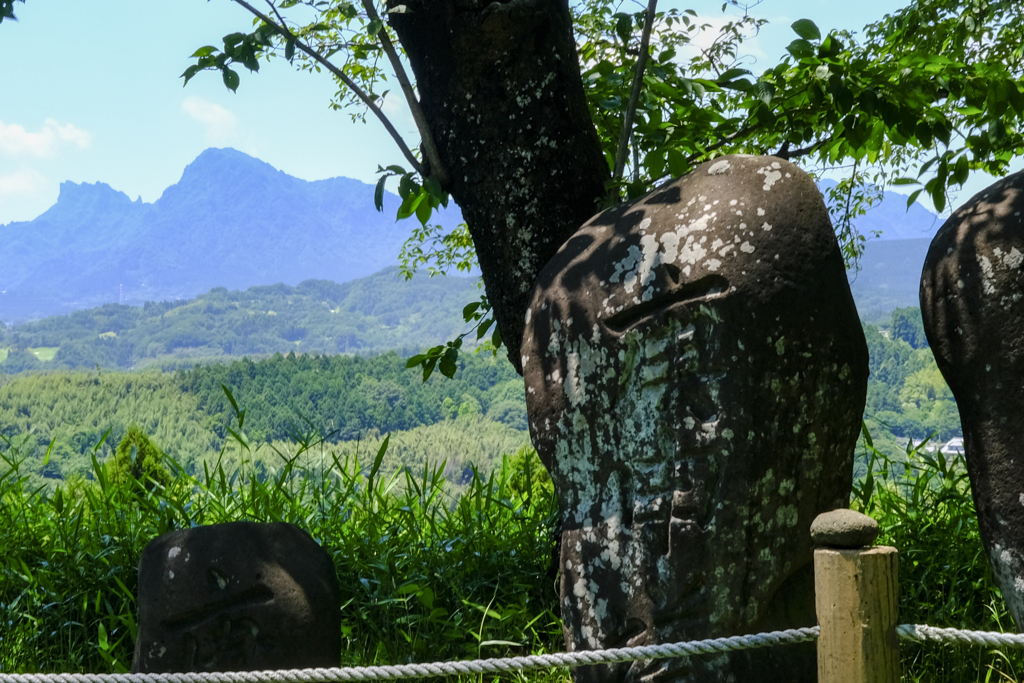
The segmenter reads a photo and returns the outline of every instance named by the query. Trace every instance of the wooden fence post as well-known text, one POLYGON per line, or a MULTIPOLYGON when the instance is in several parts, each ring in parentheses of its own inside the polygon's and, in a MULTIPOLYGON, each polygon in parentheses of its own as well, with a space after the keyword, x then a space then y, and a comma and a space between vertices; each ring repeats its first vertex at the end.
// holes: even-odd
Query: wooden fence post
POLYGON ((877 524, 866 516, 847 510, 838 510, 818 516, 812 527, 812 538, 818 547, 814 552, 816 609, 820 632, 818 640, 818 683, 900 683, 899 645, 896 633, 898 600, 897 589, 897 552, 895 548, 884 546, 869 547, 877 536, 877 524))

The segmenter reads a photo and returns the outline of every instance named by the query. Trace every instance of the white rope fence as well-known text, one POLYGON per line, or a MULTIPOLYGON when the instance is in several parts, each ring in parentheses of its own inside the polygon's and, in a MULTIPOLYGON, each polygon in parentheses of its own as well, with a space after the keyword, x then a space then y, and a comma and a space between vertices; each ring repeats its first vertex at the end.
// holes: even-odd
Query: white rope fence
POLYGON ((812 641, 818 637, 818 626, 748 635, 669 644, 492 659, 383 666, 236 672, 141 674, 0 674, 0 683, 323 683, 338 681, 384 680, 501 672, 591 665, 714 653, 812 641))
MULTIPOLYGON (((381 666, 234 672, 140 674, 9 674, 0 672, 0 683, 327 683, 337 681, 389 680, 581 666, 716 653, 817 640, 819 627, 811 627, 747 635, 670 644, 491 659, 381 666)), ((895 628, 899 638, 916 642, 952 643, 993 647, 1024 647, 1024 635, 943 628, 914 624, 902 624, 895 628)))
POLYGON ((904 624, 896 627, 897 634, 900 638, 917 642, 939 642, 998 647, 1024 647, 1024 635, 1004 633, 954 629, 955 628, 940 628, 926 625, 904 624))

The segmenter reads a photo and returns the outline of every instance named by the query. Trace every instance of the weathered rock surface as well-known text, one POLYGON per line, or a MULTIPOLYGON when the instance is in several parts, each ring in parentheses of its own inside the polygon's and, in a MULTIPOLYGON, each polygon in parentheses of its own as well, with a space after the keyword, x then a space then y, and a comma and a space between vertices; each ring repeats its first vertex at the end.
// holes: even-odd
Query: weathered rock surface
POLYGON ((878 537, 880 530, 876 521, 870 517, 854 510, 841 508, 818 515, 811 524, 810 531, 812 541, 815 546, 828 548, 849 549, 871 546, 878 537))
POLYGON ((249 522, 237 522, 175 531, 156 538, 145 547, 139 565, 139 629, 132 666, 133 672, 152 673, 256 670, 338 666, 340 662, 340 608, 337 578, 331 558, 304 530, 287 523, 260 524, 249 522))
POLYGON ((1024 629, 1024 412, 1024 202, 1024 173, 1015 173, 981 191, 953 213, 933 239, 924 264, 920 294, 925 330, 939 367, 957 401, 964 435, 965 457, 983 541, 1000 589, 1019 630, 1024 629))
MULTIPOLYGON (((794 165, 775 158, 728 156, 708 163, 636 201, 596 215, 569 240, 541 273, 529 311, 522 349, 532 438, 554 481, 562 514, 561 599, 567 646, 577 650, 680 641, 815 624, 809 529, 815 515, 847 504, 851 487, 853 451, 864 404, 868 366, 867 349, 824 201, 809 177, 794 165)), ((809 644, 690 659, 673 659, 578 669, 579 681, 814 681, 815 649, 809 644)))

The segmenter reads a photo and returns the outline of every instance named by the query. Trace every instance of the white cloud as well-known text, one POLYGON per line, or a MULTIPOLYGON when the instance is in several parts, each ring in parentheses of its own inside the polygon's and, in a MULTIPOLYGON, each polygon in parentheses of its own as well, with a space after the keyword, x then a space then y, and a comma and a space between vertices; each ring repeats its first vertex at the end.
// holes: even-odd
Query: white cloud
POLYGON ((0 197, 21 197, 35 195, 45 189, 47 181, 40 173, 30 169, 23 169, 14 173, 0 176, 0 197))
POLYGON ((38 157, 51 157, 55 155, 59 147, 67 144, 80 148, 88 147, 91 142, 91 134, 71 124, 61 124, 52 119, 46 119, 39 132, 30 132, 20 125, 0 123, 0 152, 13 156, 24 155, 38 157))
POLYGON ((189 96, 182 102, 182 108, 187 115, 204 126, 208 137, 214 142, 224 143, 234 134, 237 122, 237 118, 232 112, 221 106, 196 96, 189 96))

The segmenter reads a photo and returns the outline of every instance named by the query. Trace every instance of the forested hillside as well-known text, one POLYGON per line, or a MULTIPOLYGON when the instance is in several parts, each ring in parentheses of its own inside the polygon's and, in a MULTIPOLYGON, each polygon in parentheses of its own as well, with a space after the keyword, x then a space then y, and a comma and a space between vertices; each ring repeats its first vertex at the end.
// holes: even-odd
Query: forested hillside
MULTIPOLYGON (((52 479, 90 472, 92 451, 109 427, 110 436, 98 455, 104 459, 132 423, 139 425, 167 454, 193 470, 221 450, 238 420, 223 387, 227 387, 245 414, 244 432, 253 444, 269 444, 284 452, 296 441, 324 437, 327 444, 347 443, 344 452, 374 452, 382 435, 394 434, 388 462, 394 467, 421 465, 427 457, 437 464, 444 459, 456 480, 471 462, 483 466, 528 442, 522 380, 504 359, 464 353, 454 380, 436 373, 424 384, 419 371, 406 369, 403 355, 393 352, 374 357, 291 353, 255 360, 245 358, 170 372, 58 372, 0 376, 0 433, 33 455, 25 467, 39 476, 52 479), (52 439, 55 444, 46 463, 43 458, 52 439)), ((961 434, 956 405, 937 368, 924 335, 919 308, 895 310, 884 327, 864 324, 872 361, 864 420, 877 446, 893 453, 908 442, 934 436, 939 443, 961 434)), ((221 305, 229 316, 258 299, 251 289, 245 298, 224 291, 162 313, 176 312, 194 328, 214 335, 227 333, 233 328, 226 323, 209 330, 199 323, 219 315, 211 310, 221 305)), ((94 326, 110 325, 118 333, 106 342, 115 345, 146 325, 115 327, 118 317, 100 318, 105 311, 126 316, 137 309, 104 307, 83 320, 94 326)), ((29 333, 19 332, 19 339, 48 342, 46 320, 29 333)), ((280 459, 267 447, 256 456, 271 465, 280 459)), ((317 297, 293 295, 298 310, 317 297)), ((282 293, 273 305, 288 311, 288 297, 282 293)), ((323 331, 311 325, 306 337, 323 338, 323 331)), ((277 288, 258 288, 265 302, 277 288)), ((146 324, 155 324, 160 315, 150 309, 146 324)), ((323 295, 347 286, 324 285, 323 295)), ((51 364, 57 365, 66 347, 63 343, 51 364)), ((387 310, 387 296, 382 295, 376 305, 387 310)), ((307 291, 322 283, 304 283, 307 291)), ((84 330, 78 343, 86 348, 84 330)))
POLYGON ((341 284, 323 280, 308 280, 294 287, 282 284, 254 287, 241 291, 217 288, 192 300, 151 302, 139 307, 111 304, 7 328, 0 324, 0 350, 7 350, 6 360, 0 356, 0 373, 80 368, 135 369, 152 366, 168 369, 197 362, 282 353, 378 353, 395 348, 416 352, 428 345, 440 343, 464 331, 462 308, 481 295, 474 278, 417 276, 408 283, 395 266, 365 278, 341 284))
POLYGON ((870 355, 870 372, 865 417, 866 425, 874 439, 892 452, 894 441, 901 446, 909 439, 919 440, 931 437, 937 445, 962 434, 959 416, 954 398, 938 369, 925 336, 920 308, 904 308, 893 311, 886 327, 864 324, 870 355))
MULTIPOLYGON (((90 473, 93 452, 109 428, 109 436, 95 455, 104 460, 132 424, 137 424, 163 451, 191 471, 210 461, 230 439, 229 429, 239 430, 238 420, 223 387, 227 387, 246 416, 242 430, 253 445, 270 444, 285 452, 295 441, 323 438, 329 444, 350 443, 341 452, 375 451, 382 434, 396 434, 389 461, 395 466, 449 460, 449 467, 461 473, 469 463, 485 466, 528 443, 522 382, 506 361, 484 354, 462 354, 460 370, 451 381, 437 373, 425 384, 419 371, 406 369, 403 359, 393 352, 373 358, 350 356, 278 355, 256 362, 244 360, 169 373, 60 372, 22 375, 0 382, 0 435, 29 457, 22 470, 51 480, 90 473)), ((255 454, 268 465, 280 464, 272 447, 255 454)))

